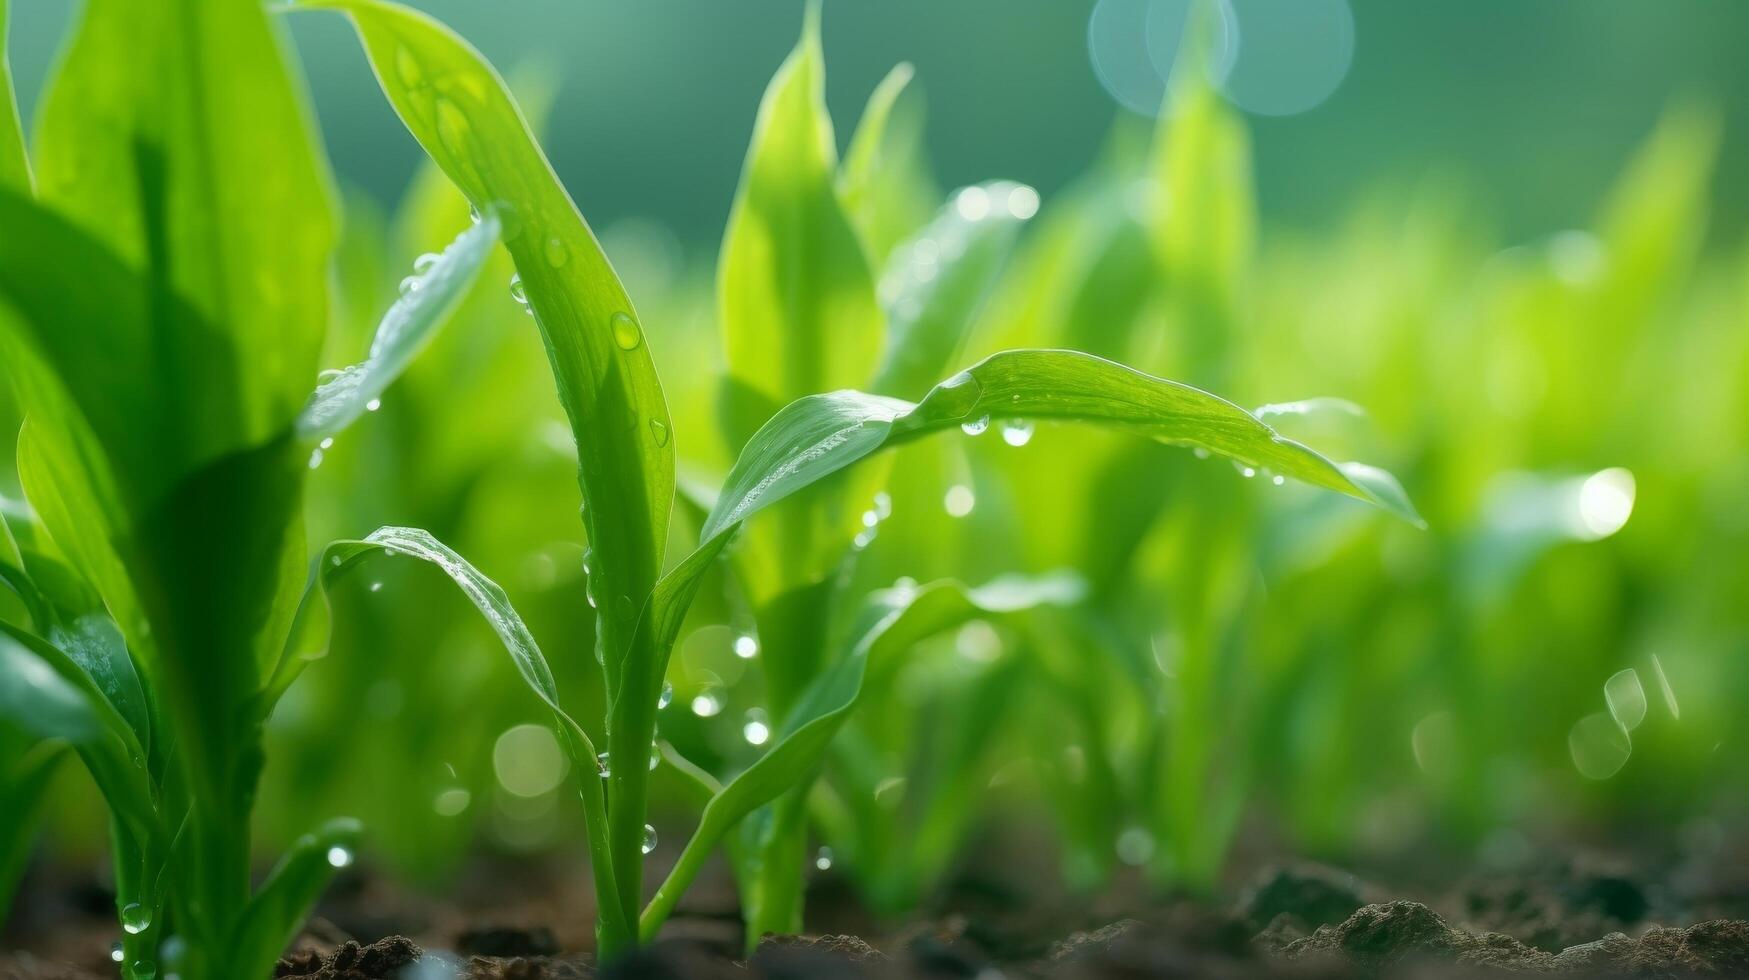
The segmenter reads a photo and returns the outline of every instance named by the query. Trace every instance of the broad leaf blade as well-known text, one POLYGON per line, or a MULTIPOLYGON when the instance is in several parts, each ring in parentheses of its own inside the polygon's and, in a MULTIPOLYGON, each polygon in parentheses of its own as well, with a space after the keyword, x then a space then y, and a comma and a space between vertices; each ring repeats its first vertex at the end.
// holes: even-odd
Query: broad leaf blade
POLYGON ((879 290, 887 315, 889 335, 886 358, 869 389, 879 394, 909 397, 921 395, 956 357, 963 346, 979 309, 1012 249, 1020 225, 1038 211, 1038 195, 1032 188, 1009 181, 993 181, 959 190, 924 230, 894 250, 883 274, 879 290))
POLYGON ((901 63, 893 68, 872 93, 858 123, 838 175, 838 187, 843 206, 860 235, 871 262, 883 262, 898 242, 913 234, 927 222, 940 195, 931 178, 924 152, 924 116, 922 95, 911 83, 915 72, 909 63, 901 63))
POLYGON ((313 442, 341 431, 369 409, 426 344, 468 290, 499 239, 499 218, 489 212, 480 222, 463 231, 427 269, 419 271, 403 287, 404 293, 381 318, 365 361, 342 369, 318 386, 296 421, 299 436, 313 442))
POLYGON ((731 446, 737 448, 765 420, 763 406, 779 406, 801 396, 864 383, 882 348, 882 322, 867 261, 836 193, 836 146, 824 99, 824 70, 816 5, 811 7, 801 41, 775 75, 759 107, 750 147, 722 246, 718 280, 721 322, 733 391, 744 389, 754 397, 733 400, 724 421, 731 446))
POLYGON ((477 52, 441 24, 413 10, 373 0, 324 0, 299 6, 341 9, 352 16, 383 89, 406 125, 442 169, 480 209, 497 209, 530 306, 544 335, 558 386, 579 450, 579 472, 595 575, 616 594, 601 596, 610 678, 616 677, 633 621, 659 574, 674 486, 674 451, 668 415, 648 347, 630 300, 579 212, 555 176, 501 79, 477 52))
POLYGON ((267 441, 287 427, 307 397, 327 319, 327 260, 334 238, 329 176, 316 152, 302 92, 275 26, 256 0, 91 0, 41 107, 36 142, 39 194, 147 276, 156 297, 179 296, 198 316, 190 320, 154 308, 151 357, 134 362, 134 378, 106 394, 109 401, 138 408, 167 401, 188 466, 267 441))
MULTIPOLYGON (((702 534, 705 539, 730 532, 754 513, 875 452, 971 420, 1018 418, 1090 422, 1225 456, 1243 464, 1370 501, 1414 523, 1420 522, 1401 494, 1368 488, 1337 464, 1285 437, 1233 403, 1190 386, 1155 378, 1095 356, 1070 351, 1022 350, 998 353, 935 387, 918 403, 848 391, 808 397, 785 407, 750 443, 732 471, 702 534)), ((1371 468, 1356 473, 1375 487, 1389 476, 1371 468)))

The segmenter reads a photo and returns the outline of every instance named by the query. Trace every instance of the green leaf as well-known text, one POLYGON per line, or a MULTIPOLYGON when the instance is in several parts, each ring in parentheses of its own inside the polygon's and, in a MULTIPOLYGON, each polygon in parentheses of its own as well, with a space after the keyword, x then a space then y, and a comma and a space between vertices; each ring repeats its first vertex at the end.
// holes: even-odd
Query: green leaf
POLYGON ((136 734, 141 744, 150 747, 150 710, 139 676, 120 630, 110 618, 99 596, 71 569, 46 555, 26 552, 23 564, 40 599, 47 622, 39 623, 47 641, 79 666, 136 734))
POLYGON ((979 616, 1015 612, 1044 603, 1071 603, 1084 591, 1073 576, 1061 575, 1032 581, 1015 576, 972 589, 953 581, 934 582, 920 588, 887 590, 875 594, 861 618, 851 650, 819 676, 780 725, 769 751, 715 794, 705 808, 699 824, 674 867, 639 920, 642 939, 651 940, 719 840, 752 811, 803 783, 819 764, 839 727, 858 704, 867 671, 890 669, 890 661, 921 640, 979 616))
MULTIPOLYGON (((278 666, 264 696, 264 714, 308 663, 326 655, 332 615, 328 594, 329 587, 367 555, 383 553, 413 558, 432 564, 450 578, 496 633, 526 684, 553 713, 558 736, 580 775, 599 771, 598 755, 586 733, 562 707, 552 671, 534 638, 501 587, 428 532, 417 528, 382 527, 360 541, 338 541, 330 544, 312 565, 310 576, 278 666)), ((607 854, 604 833, 606 822, 605 800, 600 779, 583 778, 581 782, 598 894, 614 895, 614 868, 607 854)), ((616 902, 603 902, 602 917, 611 922, 619 910, 616 902)))
POLYGON ((914 73, 911 65, 903 62, 893 68, 872 93, 855 130, 838 176, 838 190, 844 209, 859 233, 870 260, 878 264, 884 261, 897 243, 913 234, 929 220, 939 196, 925 161, 924 113, 921 92, 910 86, 914 73))
POLYGON ((674 488, 674 449, 669 418, 647 343, 630 300, 579 212, 554 174, 502 80, 480 54, 438 22, 410 9, 374 0, 318 0, 298 7, 341 9, 352 16, 381 85, 407 127, 446 174, 480 210, 496 209, 530 306, 546 340, 550 360, 579 451, 579 467, 594 574, 606 585, 600 629, 607 647, 610 685, 616 680, 636 614, 659 576, 674 488))
POLYGON ((967 421, 1016 418, 1091 422, 1227 457, 1246 465, 1372 502, 1415 524, 1421 522, 1394 481, 1384 471, 1362 465, 1334 463, 1303 445, 1287 439, 1237 405, 1190 386, 1155 378, 1102 358, 1071 351, 1021 350, 998 353, 935 387, 918 404, 849 390, 814 396, 787 405, 755 436, 732 470, 701 536, 706 539, 731 532, 756 512, 873 453, 967 421))
POLYGON ((29 194, 32 187, 32 176, 11 74, 8 55, 8 0, 0 0, 0 185, 29 194))
POLYGON ((144 750, 126 721, 118 714, 88 675, 70 658, 40 638, 8 624, 0 622, 0 719, 38 739, 60 739, 74 746, 86 764, 117 821, 139 840, 150 836, 155 819, 153 798, 148 782, 144 750))
POLYGON ((732 389, 749 393, 728 405, 724 422, 731 446, 737 448, 766 419, 765 411, 802 396, 865 383, 870 365, 879 362, 883 325, 868 264, 836 191, 837 159, 832 126, 824 101, 824 71, 817 6, 811 6, 802 38, 770 83, 758 110, 753 135, 722 247, 718 281, 721 321, 732 389))
POLYGON ((1038 208, 1038 195, 1031 187, 1007 181, 995 181, 960 189, 927 227, 894 251, 881 278, 880 292, 887 316, 889 335, 886 358, 869 389, 879 394, 912 397, 922 394, 956 357, 969 334, 976 315, 1012 249, 1019 228, 1038 208))
POLYGON ((363 827, 354 819, 338 817, 294 842, 247 905, 230 949, 226 951, 227 965, 242 977, 269 976, 278 960, 298 934, 315 903, 336 872, 349 864, 363 827))
MULTIPOLYGON (((258 0, 90 0, 41 105, 35 146, 39 195, 145 276, 153 298, 145 356, 128 363, 133 373, 104 396, 123 410, 162 403, 181 443, 161 445, 186 461, 173 476, 275 437, 288 426, 307 398, 327 320, 327 262, 334 238, 329 176, 316 152, 304 97, 275 26, 258 0), (196 317, 171 313, 168 296, 188 305, 196 317)), ((79 333, 93 351, 89 332, 99 325, 83 325, 79 333)))
POLYGON ((463 231, 427 269, 420 270, 403 285, 403 292, 380 321, 365 361, 342 369, 318 386, 296 421, 299 437, 312 441, 336 434, 364 414, 417 355, 467 291, 499 239, 499 218, 489 212, 480 222, 463 231))

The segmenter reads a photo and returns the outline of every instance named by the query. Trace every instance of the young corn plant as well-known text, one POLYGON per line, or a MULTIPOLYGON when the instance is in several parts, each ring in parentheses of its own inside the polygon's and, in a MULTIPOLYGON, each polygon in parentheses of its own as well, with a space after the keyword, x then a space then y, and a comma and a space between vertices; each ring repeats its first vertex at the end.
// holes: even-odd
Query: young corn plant
POLYGON ((24 611, 0 620, 0 729, 25 747, 7 755, 6 871, 14 869, 21 829, 56 743, 78 754, 109 808, 120 941, 114 955, 128 977, 151 978, 164 969, 194 980, 267 976, 332 872, 351 862, 357 825, 338 819, 300 839, 259 886, 253 887, 249 819, 262 762, 261 727, 285 688, 325 646, 324 586, 364 554, 394 546, 394 536, 331 548, 307 576, 300 509, 303 481, 330 438, 369 410, 439 322, 497 240, 498 218, 488 215, 424 268, 382 319, 364 362, 317 379, 316 363, 328 319, 325 284, 332 237, 327 175, 307 131, 304 108, 273 23, 253 0, 153 6, 98 0, 88 6, 39 113, 40 127, 30 156, 9 111, 0 131, 0 366, 23 414, 16 464, 27 504, 0 515, 0 579, 24 611))
MULTIPOLYGON (((804 792, 889 634, 913 618, 937 619, 914 602, 878 617, 846 654, 832 659, 822 643, 824 583, 849 552, 868 498, 851 489, 852 464, 943 430, 1019 418, 1089 422, 1224 456, 1404 512, 1408 508, 1393 480, 1370 468, 1331 462, 1214 395, 1072 350, 1015 350, 998 353, 932 387, 927 380, 952 360, 959 340, 896 318, 889 334, 861 245, 839 199, 830 124, 824 113, 817 14, 764 100, 721 263, 721 294, 731 376, 721 415, 738 457, 711 503, 695 549, 670 565, 665 552, 675 490, 675 434, 638 315, 591 232, 549 165, 503 82, 479 54, 441 24, 414 10, 377 0, 323 0, 303 5, 347 12, 390 103, 428 154, 482 213, 498 213, 518 275, 511 289, 541 331, 577 447, 585 529, 590 542, 588 598, 599 610, 596 651, 606 687, 606 758, 641 761, 651 754, 664 677, 676 635, 705 574, 745 526, 735 558, 753 595, 776 723, 769 751, 721 785, 698 774, 709 799, 670 876, 640 913, 644 857, 653 846, 646 820, 648 766, 603 763, 581 728, 560 713, 560 726, 581 770, 603 774, 583 785, 602 956, 612 956, 653 937, 710 852, 755 811, 775 802, 745 834, 742 879, 751 935, 800 927, 804 792)), ((1001 185, 964 191, 956 201, 962 220, 977 225, 1009 210, 1018 188, 1001 185)))

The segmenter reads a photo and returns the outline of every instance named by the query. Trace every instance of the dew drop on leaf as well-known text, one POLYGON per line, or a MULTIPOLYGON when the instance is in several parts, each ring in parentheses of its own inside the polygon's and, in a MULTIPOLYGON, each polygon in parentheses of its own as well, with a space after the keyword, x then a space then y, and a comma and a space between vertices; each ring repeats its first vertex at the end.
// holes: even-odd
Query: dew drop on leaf
POLYGON ((656 830, 652 825, 646 824, 644 828, 644 832, 641 847, 642 853, 648 854, 654 851, 657 845, 658 839, 656 830))
POLYGON ((655 743, 650 746, 648 769, 652 771, 656 770, 659 766, 661 761, 661 753, 659 748, 655 743))
POLYGON ((401 296, 408 296, 419 290, 423 285, 423 280, 419 275, 406 276, 400 281, 398 289, 401 296))
POLYGON ((138 935, 149 929, 152 923, 152 912, 142 904, 137 902, 128 904, 120 911, 120 920, 124 931, 131 935, 138 935))
POLYGON ((382 403, 380 398, 372 398, 365 406, 367 411, 374 412, 380 410, 382 403))
POLYGON ((746 634, 742 634, 737 636, 733 642, 733 650, 737 657, 745 660, 751 659, 757 655, 759 647, 756 637, 746 634))
POLYGON ((650 430, 657 446, 666 446, 669 439, 669 432, 668 425, 660 419, 650 418, 649 423, 650 430))
POLYGON ((544 248, 546 259, 549 265, 555 268, 562 267, 568 259, 568 252, 564 243, 558 236, 549 237, 544 248))
POLYGON ((758 746, 765 744, 769 740, 771 732, 764 712, 760 709, 756 708, 748 710, 742 729, 744 739, 751 745, 758 746))
POLYGON ((1005 422, 1002 428, 1002 439, 1007 445, 1018 448, 1026 445, 1032 437, 1034 432, 1034 426, 1030 421, 1019 419, 1013 419, 1005 422))
POLYGON ((353 854, 347 847, 336 845, 329 848, 326 854, 327 863, 332 867, 338 869, 348 867, 353 861, 353 854))
POLYGON ((659 710, 665 709, 672 703, 673 697, 673 687, 671 683, 664 682, 661 692, 659 696, 657 706, 659 710))
POLYGON ((962 423, 960 427, 965 434, 971 436, 980 435, 988 429, 990 422, 990 418, 987 414, 962 423))
POLYGON ((814 863, 816 869, 823 871, 828 870, 833 866, 833 852, 830 847, 825 846, 821 846, 817 852, 814 863))
POLYGON ((519 274, 513 274, 509 283, 509 290, 511 298, 526 311, 529 305, 524 285, 519 274))
POLYGON ((119 942, 112 943, 110 953, 110 957, 113 962, 119 963, 123 962, 125 956, 123 944, 119 942))
POLYGON ((610 319, 612 334, 616 344, 620 349, 628 351, 636 349, 641 344, 641 333, 635 321, 627 314, 623 312, 616 312, 610 319))
POLYGON ((423 276, 431 271, 440 260, 440 255, 428 252, 420 255, 414 259, 412 266, 415 274, 423 276))

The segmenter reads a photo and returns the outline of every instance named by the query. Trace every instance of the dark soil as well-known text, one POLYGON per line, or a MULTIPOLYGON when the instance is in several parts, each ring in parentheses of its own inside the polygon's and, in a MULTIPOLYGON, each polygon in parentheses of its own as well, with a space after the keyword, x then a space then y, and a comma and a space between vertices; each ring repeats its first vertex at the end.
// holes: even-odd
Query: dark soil
MULTIPOLYGON (((1444 894, 1415 895, 1415 902, 1335 868, 1305 864, 1265 868, 1228 904, 1186 899, 1153 900, 1121 887, 1102 900, 1041 903, 1039 896, 994 877, 965 876, 939 902, 939 916, 895 930, 862 918, 842 881, 818 880, 810 913, 845 934, 768 937, 751 956, 742 956, 732 895, 721 882, 702 882, 654 945, 599 968, 588 949, 586 896, 575 893, 577 878, 532 881, 528 870, 489 876, 488 906, 457 909, 409 898, 362 873, 345 880, 277 971, 286 980, 563 980, 601 977, 763 980, 924 978, 1115 980, 1133 978, 1439 978, 1525 976, 1653 978, 1749 976, 1749 920, 1707 915, 1744 908, 1749 891, 1729 880, 1737 863, 1722 857, 1705 888, 1665 875, 1589 870, 1574 861, 1469 878, 1444 894)), ((16 922, 0 957, 0 980, 86 980, 113 976, 106 961, 110 929, 88 881, 63 888, 52 934, 22 936, 16 922)))

